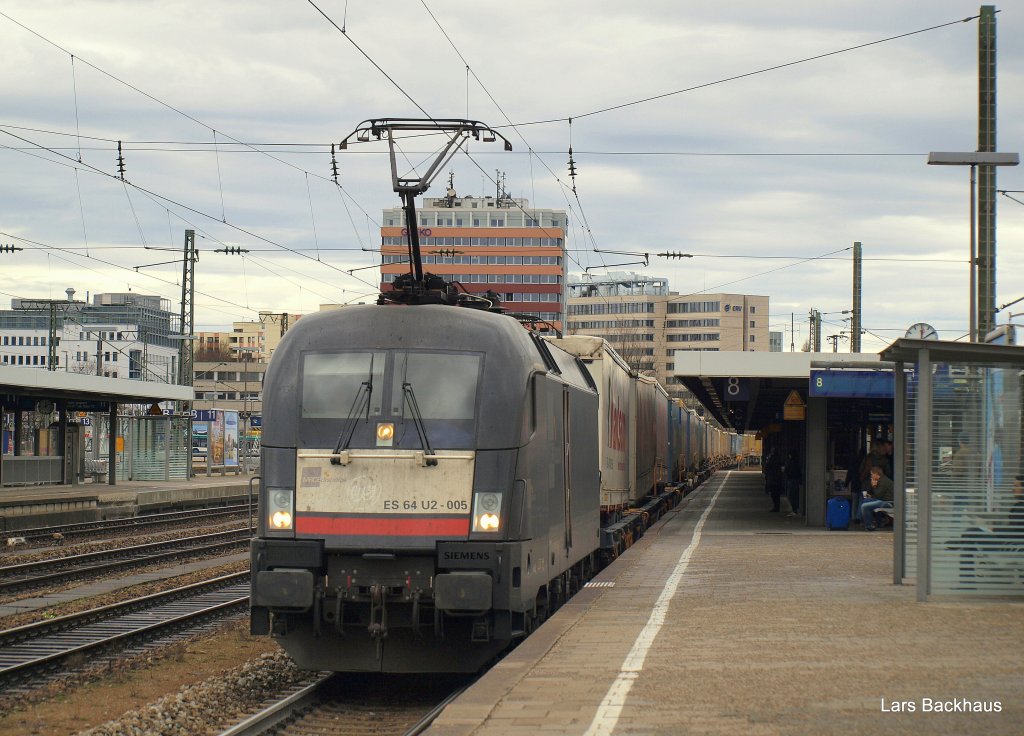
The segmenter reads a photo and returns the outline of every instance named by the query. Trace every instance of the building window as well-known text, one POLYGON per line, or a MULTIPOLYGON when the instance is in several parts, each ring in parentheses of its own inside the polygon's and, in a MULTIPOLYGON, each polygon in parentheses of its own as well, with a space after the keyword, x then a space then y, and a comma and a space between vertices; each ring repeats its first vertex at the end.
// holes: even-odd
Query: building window
POLYGON ((755 313, 756 311, 756 307, 754 306, 750 306, 749 309, 750 313, 755 313))
POLYGON ((756 327, 755 326, 755 320, 750 320, 749 325, 752 328, 756 327))
POLYGON ((755 337, 754 335, 750 335, 749 338, 749 340, 751 343, 755 342, 755 337))

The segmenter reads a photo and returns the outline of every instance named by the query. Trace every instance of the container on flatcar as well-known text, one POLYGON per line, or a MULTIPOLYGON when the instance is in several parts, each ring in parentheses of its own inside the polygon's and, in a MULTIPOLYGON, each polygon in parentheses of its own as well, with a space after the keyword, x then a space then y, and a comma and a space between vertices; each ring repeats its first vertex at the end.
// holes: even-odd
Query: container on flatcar
POLYGON ((635 426, 631 419, 634 415, 635 396, 633 372, 608 342, 597 336, 573 335, 560 338, 547 338, 547 341, 580 358, 586 366, 598 388, 599 400, 599 414, 598 421, 601 481, 601 506, 607 512, 625 508, 634 499, 632 462, 635 426))

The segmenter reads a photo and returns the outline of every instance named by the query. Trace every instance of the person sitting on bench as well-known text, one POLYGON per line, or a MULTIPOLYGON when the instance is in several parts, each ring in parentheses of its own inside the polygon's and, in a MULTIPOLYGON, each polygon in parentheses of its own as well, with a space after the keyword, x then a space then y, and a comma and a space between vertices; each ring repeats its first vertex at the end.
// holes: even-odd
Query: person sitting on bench
POLYGON ((874 531, 876 527, 874 513, 876 509, 893 507, 893 496, 894 490, 892 481, 885 475, 881 466, 873 465, 870 470, 869 487, 863 491, 864 499, 860 506, 860 512, 862 524, 865 531, 874 531))

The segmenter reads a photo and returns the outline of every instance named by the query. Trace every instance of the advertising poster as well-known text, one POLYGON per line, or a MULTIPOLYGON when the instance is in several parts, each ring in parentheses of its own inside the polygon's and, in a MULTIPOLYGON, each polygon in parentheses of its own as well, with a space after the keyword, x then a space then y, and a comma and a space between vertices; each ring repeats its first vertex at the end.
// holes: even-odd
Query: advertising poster
POLYGON ((209 423, 208 447, 210 455, 209 463, 213 466, 219 466, 224 465, 225 435, 225 416, 223 411, 215 411, 213 419, 209 423))
POLYGON ((239 438, 238 427, 238 411, 225 411, 223 414, 223 465, 230 467, 237 467, 239 463, 238 442, 239 438))

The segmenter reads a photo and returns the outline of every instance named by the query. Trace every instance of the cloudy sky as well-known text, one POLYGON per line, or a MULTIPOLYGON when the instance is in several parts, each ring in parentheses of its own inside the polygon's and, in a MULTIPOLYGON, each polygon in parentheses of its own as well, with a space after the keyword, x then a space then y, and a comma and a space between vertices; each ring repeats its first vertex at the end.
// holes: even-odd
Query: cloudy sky
MULTIPOLYGON (((504 172, 508 191, 536 206, 570 211, 571 273, 602 265, 666 277, 679 294, 725 291, 770 295, 773 329, 786 330, 795 314, 797 348, 806 337, 806 315, 812 307, 825 313, 824 335, 844 330, 842 311, 851 307, 852 243, 864 243, 864 350, 878 350, 918 321, 931 323, 946 340, 967 333, 969 188, 966 168, 926 166, 928 151, 971 151, 977 146, 977 21, 979 5, 951 0, 747 1, 709 3, 672 0, 485 3, 454 0, 307 0, 240 2, 8 0, 0 5, 4 72, 0 79, 0 243, 24 248, 0 255, 0 297, 61 298, 69 286, 78 294, 128 290, 164 296, 179 308, 181 266, 174 261, 188 227, 198 232, 196 330, 220 329, 264 311, 310 312, 322 303, 372 300, 382 209, 396 206, 385 149, 365 146, 338 154, 339 186, 332 182, 330 144, 346 137, 365 119, 384 117, 471 117, 499 127, 516 150, 477 143, 450 165, 459 195, 494 194, 496 171, 504 172), (649 267, 619 264, 638 259, 594 250, 649 253, 649 267), (573 194, 566 164, 571 144, 578 173, 573 194), (117 177, 117 141, 122 141, 126 184, 117 177), (667 250, 696 254, 685 261, 659 258, 667 250), (249 249, 244 257, 213 252, 228 246, 249 249)), ((1024 8, 1008 5, 998 14, 999 150, 1020 151, 1024 143, 1024 8)), ((998 197, 998 305, 1024 296, 1024 192, 998 197)), ((413 140, 402 145, 410 167, 432 160, 433 142, 413 140)), ((1024 191, 1024 172, 1002 169, 997 187, 1024 191)), ((446 170, 428 194, 444 194, 446 170)), ((1024 301, 1001 314, 1024 312, 1024 301)))

